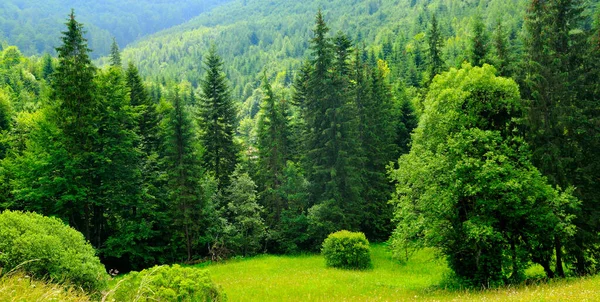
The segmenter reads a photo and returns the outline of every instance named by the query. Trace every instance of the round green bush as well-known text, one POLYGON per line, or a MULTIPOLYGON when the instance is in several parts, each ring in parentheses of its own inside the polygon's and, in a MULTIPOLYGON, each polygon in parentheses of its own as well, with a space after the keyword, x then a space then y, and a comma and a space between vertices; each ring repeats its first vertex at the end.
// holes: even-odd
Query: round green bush
POLYGON ((2 274, 14 270, 19 270, 38 278, 47 278, 55 282, 66 282, 80 287, 89 292, 98 292, 105 288, 108 280, 108 275, 91 245, 86 242, 82 234, 66 225, 59 219, 28 212, 4 211, 0 216, 0 266, 2 274))
POLYGON ((225 301, 226 297, 219 288, 211 280, 206 270, 188 267, 182 267, 178 265, 171 266, 157 266, 138 272, 132 272, 119 281, 113 290, 109 292, 107 301, 181 301, 225 301))
POLYGON ((369 243, 364 233, 358 232, 351 232, 344 230, 331 234, 323 241, 322 252, 328 267, 332 267, 348 269, 365 269, 371 267, 371 263, 369 243))

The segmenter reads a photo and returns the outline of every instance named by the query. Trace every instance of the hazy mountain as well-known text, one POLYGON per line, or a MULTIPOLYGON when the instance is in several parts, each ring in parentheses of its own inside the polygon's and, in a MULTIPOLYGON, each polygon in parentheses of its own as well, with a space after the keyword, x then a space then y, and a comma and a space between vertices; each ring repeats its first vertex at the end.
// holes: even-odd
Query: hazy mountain
POLYGON ((54 47, 58 45, 58 38, 64 29, 64 24, 71 8, 75 9, 78 21, 83 22, 88 32, 89 43, 95 55, 103 55, 108 53, 112 41, 112 37, 116 37, 118 44, 123 46, 143 36, 180 24, 229 0, 70 0, 1 0, 0 5, 0 40, 12 45, 18 46, 24 53, 28 55, 54 51, 54 47))

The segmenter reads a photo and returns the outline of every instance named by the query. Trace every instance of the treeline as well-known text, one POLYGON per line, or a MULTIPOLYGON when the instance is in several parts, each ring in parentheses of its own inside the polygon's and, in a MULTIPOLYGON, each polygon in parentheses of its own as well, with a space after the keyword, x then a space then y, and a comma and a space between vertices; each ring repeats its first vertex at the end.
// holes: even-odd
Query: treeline
POLYGON ((393 229, 391 206, 387 203, 392 186, 386 179, 385 165, 408 150, 409 133, 417 125, 410 102, 393 96, 389 78, 390 71, 384 60, 371 64, 361 59, 364 55, 344 34, 330 35, 320 12, 311 44, 315 55, 306 62, 293 87, 272 86, 267 76, 263 76, 262 99, 256 114, 256 125, 250 125, 255 140, 245 140, 236 134, 238 113, 223 70, 223 62, 213 45, 206 54, 203 66, 205 72, 197 95, 188 84, 156 83, 146 88, 133 62, 124 69, 118 46, 113 44, 108 68, 99 69, 92 64, 82 26, 71 13, 55 60, 48 56, 39 59, 23 57, 15 46, 2 51, 2 135, 1 146, 2 208, 32 211, 58 217, 81 232, 99 252, 106 264, 124 269, 137 269, 156 264, 196 260, 205 258, 220 259, 235 255, 251 255, 262 252, 287 253, 316 250, 327 235, 341 228, 364 231, 372 240, 386 241, 393 229))
POLYGON ((16 46, 27 55, 39 55, 45 53, 50 53, 54 55, 54 47, 58 44, 65 11, 72 8, 77 9, 80 15, 80 19, 87 24, 87 31, 86 35, 95 57, 108 55, 113 36, 121 46, 126 45, 140 38, 185 22, 226 2, 228 0, 176 1, 163 2, 151 1, 87 1, 83 2, 62 0, 39 1, 25 0, 5 0, 0 5, 0 41, 16 46))
MULTIPOLYGON (((538 263, 549 278, 597 273, 599 235, 598 164, 598 120, 600 13, 590 17, 590 8, 580 0, 532 2, 520 22, 524 24, 522 38, 503 21, 490 28, 480 14, 466 23, 468 35, 460 35, 463 47, 452 47, 446 13, 460 8, 439 5, 435 13, 424 10, 415 24, 418 34, 406 41, 400 33, 393 44, 385 42, 369 47, 341 32, 331 34, 321 11, 305 43, 310 51, 292 78, 288 72, 266 71, 260 75, 260 88, 249 82, 247 100, 239 107, 234 101, 237 90, 230 87, 225 72, 231 61, 218 55, 217 44, 204 48, 202 66, 182 70, 188 81, 168 74, 145 86, 133 62, 123 71, 119 48, 114 44, 107 69, 98 69, 91 64, 80 24, 71 15, 57 61, 49 57, 25 59, 12 47, 2 51, 3 77, 0 122, 2 128, 0 177, 3 181, 0 196, 3 208, 32 210, 59 217, 81 231, 100 252, 106 262, 123 261, 137 268, 159 263, 255 254, 260 252, 289 253, 315 250, 329 233, 342 229, 364 232, 371 241, 389 241, 398 257, 406 259, 415 248, 434 247, 444 257, 462 285, 490 286, 523 281, 527 267, 538 263)), ((370 16, 384 13, 376 2, 369 2, 370 16)), ((411 1, 412 8, 434 3, 411 1)))

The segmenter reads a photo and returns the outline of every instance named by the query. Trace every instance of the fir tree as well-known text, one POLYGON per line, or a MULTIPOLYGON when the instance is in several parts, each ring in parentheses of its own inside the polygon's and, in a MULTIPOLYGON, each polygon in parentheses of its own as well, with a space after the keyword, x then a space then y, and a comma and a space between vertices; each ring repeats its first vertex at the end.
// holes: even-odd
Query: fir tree
POLYGON ((219 180, 219 187, 223 188, 228 184, 230 175, 235 168, 237 159, 237 148, 234 142, 233 138, 236 115, 235 108, 233 104, 222 68, 223 63, 217 52, 216 47, 212 45, 205 59, 206 76, 201 83, 202 92, 200 106, 200 113, 201 141, 206 150, 203 158, 204 166, 207 170, 215 173, 215 177, 219 180))

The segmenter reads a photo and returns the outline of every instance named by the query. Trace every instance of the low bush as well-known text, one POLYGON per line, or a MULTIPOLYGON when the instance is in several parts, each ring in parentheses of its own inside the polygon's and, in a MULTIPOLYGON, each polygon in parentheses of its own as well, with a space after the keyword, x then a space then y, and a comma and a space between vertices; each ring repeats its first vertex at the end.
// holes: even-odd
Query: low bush
POLYGON ((343 230, 329 235, 323 242, 322 253, 328 267, 332 267, 348 269, 366 269, 371 267, 371 263, 369 243, 364 234, 359 232, 351 232, 343 230))
POLYGON ((26 212, 3 211, 0 215, 0 266, 4 274, 16 270, 20 270, 36 278, 46 278, 54 282, 68 282, 89 292, 98 292, 105 288, 108 279, 108 275, 91 245, 86 242, 82 234, 66 225, 59 219, 26 212))
POLYGON ((137 301, 141 302, 150 301, 225 301, 226 297, 222 292, 211 280, 207 271, 195 268, 183 267, 176 265, 171 266, 157 266, 138 272, 132 272, 119 281, 113 290, 108 293, 106 301, 137 301))

